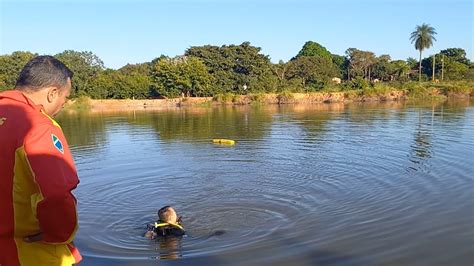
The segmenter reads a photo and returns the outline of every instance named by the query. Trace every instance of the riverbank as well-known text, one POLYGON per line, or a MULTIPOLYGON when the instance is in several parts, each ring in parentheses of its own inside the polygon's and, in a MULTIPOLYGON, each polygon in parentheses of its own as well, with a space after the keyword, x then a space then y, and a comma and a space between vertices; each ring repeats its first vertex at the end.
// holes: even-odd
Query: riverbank
POLYGON ((386 86, 377 86, 372 88, 360 90, 311 92, 312 93, 293 93, 289 92, 273 93, 261 93, 242 95, 228 94, 220 94, 213 97, 187 97, 167 99, 143 99, 139 100, 125 99, 114 99, 98 100, 82 97, 69 102, 66 108, 72 110, 80 110, 85 109, 96 112, 118 111, 125 110, 158 110, 178 108, 188 106, 200 106, 237 105, 260 104, 305 104, 328 103, 365 102, 372 102, 395 101, 415 99, 428 100, 445 100, 448 98, 469 98, 474 96, 474 87, 452 88, 447 88, 439 86, 407 88, 405 89, 396 89, 386 86))

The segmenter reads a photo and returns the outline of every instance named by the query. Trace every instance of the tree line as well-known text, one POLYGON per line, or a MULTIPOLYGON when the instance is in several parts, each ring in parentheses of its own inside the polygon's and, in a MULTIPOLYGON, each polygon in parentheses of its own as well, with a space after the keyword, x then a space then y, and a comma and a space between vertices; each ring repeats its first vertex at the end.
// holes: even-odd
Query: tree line
MULTIPOLYGON (((149 62, 137 64, 128 64, 116 70, 105 68, 102 60, 95 53, 67 50, 54 56, 63 62, 74 72, 73 83, 73 97, 86 96, 97 99, 136 99, 191 96, 189 97, 210 96, 226 93, 240 94, 274 92, 310 92, 328 89, 346 90, 351 89, 362 89, 376 82, 396 82, 401 83, 413 80, 474 80, 474 65, 466 56, 465 50, 461 48, 451 48, 445 49, 432 56, 421 58, 421 51, 427 47, 412 34, 416 49, 420 50, 420 61, 410 57, 406 60, 392 60, 389 55, 376 56, 373 52, 348 47, 344 55, 333 54, 320 44, 313 41, 306 42, 298 53, 287 62, 272 63, 269 56, 262 53, 261 48, 253 46, 248 42, 237 45, 212 46, 214 45, 194 46, 187 49, 182 56, 170 57, 162 55, 149 62)), ((20 71, 26 62, 38 54, 29 52, 17 51, 10 54, 0 56, 0 91, 13 88, 20 71)))

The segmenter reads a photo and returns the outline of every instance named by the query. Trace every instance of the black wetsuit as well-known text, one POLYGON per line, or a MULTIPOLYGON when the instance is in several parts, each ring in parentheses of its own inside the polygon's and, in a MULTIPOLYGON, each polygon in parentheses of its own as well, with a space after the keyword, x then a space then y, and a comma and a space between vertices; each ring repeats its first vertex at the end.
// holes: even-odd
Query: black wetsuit
POLYGON ((164 226, 166 227, 161 227, 155 228, 154 232, 157 233, 158 236, 165 236, 163 237, 170 236, 183 236, 185 233, 185 231, 179 228, 171 226, 164 226))
MULTIPOLYGON (((157 237, 178 236, 183 236, 185 233, 184 229, 180 228, 176 226, 170 225, 164 226, 160 226, 158 227, 150 225, 149 230, 151 230, 157 234, 157 237)), ((162 222, 158 221, 156 222, 159 224, 162 222)))

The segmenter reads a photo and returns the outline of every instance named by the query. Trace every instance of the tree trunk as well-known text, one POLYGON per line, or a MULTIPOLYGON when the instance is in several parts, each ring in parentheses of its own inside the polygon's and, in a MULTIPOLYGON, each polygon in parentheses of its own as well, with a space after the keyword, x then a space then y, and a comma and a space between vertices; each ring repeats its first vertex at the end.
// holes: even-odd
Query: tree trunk
POLYGON ((419 64, 419 82, 421 82, 421 62, 422 54, 422 50, 420 49, 419 64))
POLYGON ((442 64, 441 77, 442 82, 444 79, 444 53, 441 60, 442 60, 442 64))

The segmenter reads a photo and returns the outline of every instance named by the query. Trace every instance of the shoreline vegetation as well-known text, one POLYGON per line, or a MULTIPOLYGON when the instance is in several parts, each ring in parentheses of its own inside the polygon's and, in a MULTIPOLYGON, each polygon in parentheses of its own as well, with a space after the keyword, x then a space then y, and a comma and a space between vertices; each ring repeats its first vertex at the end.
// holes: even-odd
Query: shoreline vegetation
POLYGON ((173 109, 183 107, 207 107, 227 105, 305 104, 338 103, 361 102, 375 102, 417 100, 442 101, 452 98, 465 98, 469 99, 474 96, 474 82, 468 82, 430 83, 432 82, 420 83, 415 82, 403 84, 403 88, 397 88, 393 86, 385 84, 376 84, 373 86, 362 89, 354 90, 341 90, 336 87, 326 88, 317 92, 310 92, 302 93, 286 91, 278 93, 251 93, 243 95, 229 93, 219 94, 212 97, 183 97, 160 99, 92 99, 86 96, 76 98, 68 102, 64 109, 70 112, 82 111, 103 112, 138 110, 154 110, 173 109))
MULTIPOLYGON (((67 50, 54 56, 68 66, 73 72, 71 98, 75 99, 71 109, 157 109, 184 106, 271 104, 349 102, 383 101, 422 98, 466 97, 471 95, 474 87, 474 64, 466 55, 466 51, 461 48, 447 48, 425 58, 422 57, 422 51, 433 44, 435 29, 426 24, 417 27, 410 37, 420 55, 419 59, 393 60, 387 53, 377 56, 374 52, 361 50, 356 48, 348 48, 343 55, 334 54, 317 42, 307 41, 296 55, 288 61, 271 62, 270 56, 262 53, 262 48, 254 46, 247 42, 220 46, 212 45, 192 46, 185 50, 183 54, 173 57, 162 55, 148 62, 128 64, 118 69, 106 68, 102 60, 92 52, 82 52, 67 50)), ((37 55, 30 52, 17 51, 9 55, 0 55, 0 91, 13 88, 21 69, 29 60, 37 55)))

